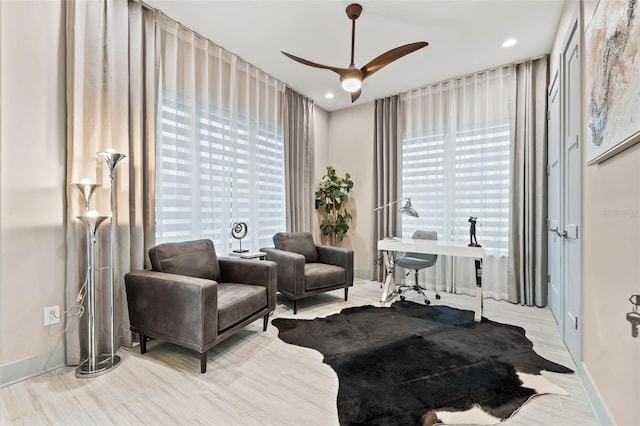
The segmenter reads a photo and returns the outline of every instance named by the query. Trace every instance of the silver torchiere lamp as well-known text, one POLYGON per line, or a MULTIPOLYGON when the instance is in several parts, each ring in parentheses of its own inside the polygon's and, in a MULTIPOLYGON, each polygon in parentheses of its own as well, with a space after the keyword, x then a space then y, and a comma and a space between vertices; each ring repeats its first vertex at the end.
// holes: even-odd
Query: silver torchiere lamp
POLYGON ((96 304, 95 289, 96 277, 95 254, 96 232, 100 226, 109 216, 100 216, 97 211, 87 211, 84 215, 76 217, 87 226, 87 258, 88 266, 87 287, 86 292, 88 299, 87 303, 88 319, 88 357, 76 368, 76 377, 88 377, 99 373, 113 366, 111 358, 106 355, 98 355, 96 348, 95 321, 96 304))
POLYGON ((88 356, 76 369, 76 377, 87 378, 102 374, 119 364, 120 358, 115 355, 114 310, 114 276, 115 224, 114 220, 115 208, 115 195, 113 185, 116 165, 126 156, 111 149, 106 151, 96 153, 107 162, 110 174, 111 216, 100 216, 98 212, 89 210, 91 197, 99 184, 91 183, 90 179, 83 179, 78 183, 71 184, 79 190, 83 197, 85 214, 77 217, 87 226, 87 257, 88 269, 86 283, 88 322, 88 356), (110 224, 111 226, 109 244, 110 249, 109 282, 110 342, 110 353, 98 354, 96 342, 96 265, 95 254, 96 234, 99 227, 107 218, 111 218, 110 224))
POLYGON ((109 240, 110 250, 109 270, 110 274, 109 278, 110 314, 111 358, 114 366, 119 363, 120 359, 115 353, 114 310, 114 292, 115 284, 114 280, 115 256, 115 225, 114 217, 116 213, 114 183, 116 167, 127 155, 119 153, 112 149, 96 153, 104 160, 108 167, 110 182, 110 209, 111 213, 110 228, 110 236, 109 240))
MULTIPOLYGON (((404 201, 404 205, 398 209, 398 212, 410 216, 415 217, 419 216, 415 209, 412 208, 411 202, 411 198, 403 198, 396 200, 375 208, 374 212, 382 211, 385 208, 404 201)), ((392 222, 391 217, 389 217, 388 224, 388 230, 387 235, 384 239, 391 240, 397 239, 393 235, 392 226, 392 222)))

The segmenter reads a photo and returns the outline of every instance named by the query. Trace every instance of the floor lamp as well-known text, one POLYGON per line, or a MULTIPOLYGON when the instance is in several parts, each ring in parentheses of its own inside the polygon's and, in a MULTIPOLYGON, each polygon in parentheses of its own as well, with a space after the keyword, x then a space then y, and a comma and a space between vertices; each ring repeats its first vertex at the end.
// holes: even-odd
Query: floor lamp
POLYGON ((112 149, 96 153, 104 160, 108 167, 110 182, 110 204, 111 216, 110 225, 109 252, 110 256, 109 265, 109 270, 110 324, 111 348, 110 356, 114 366, 119 363, 120 359, 115 353, 114 311, 114 296, 115 280, 114 276, 115 260, 115 239, 116 237, 114 216, 116 211, 115 201, 114 181, 115 177, 116 167, 127 155, 116 152, 112 149))
MULTIPOLYGON (((378 212, 383 210, 385 208, 404 201, 404 205, 398 209, 398 212, 410 216, 415 217, 419 216, 415 209, 412 208, 411 202, 411 198, 403 198, 396 200, 375 208, 373 212, 378 212)), ((388 240, 393 240, 398 239, 393 236, 391 215, 389 216, 388 225, 388 229, 387 236, 384 238, 388 240)))
POLYGON ((115 213, 115 200, 114 185, 115 169, 117 165, 126 156, 111 150, 96 153, 108 164, 110 176, 110 199, 111 216, 100 216, 97 211, 89 211, 91 197, 98 185, 87 179, 83 179, 78 183, 71 184, 81 192, 84 203, 84 215, 76 217, 85 224, 87 229, 87 273, 86 284, 88 327, 88 345, 87 358, 80 363, 75 372, 76 377, 87 378, 103 374, 120 363, 120 358, 115 353, 114 314, 114 291, 115 225, 114 217, 115 213), (96 233, 101 224, 110 218, 110 232, 109 245, 110 251, 109 278, 109 287, 110 339, 110 353, 98 354, 96 344, 96 264, 95 257, 96 233))
POLYGON ((110 360, 104 355, 98 355, 96 348, 95 320, 96 304, 95 290, 96 278, 95 253, 96 233, 101 224, 109 217, 107 216, 100 216, 97 211, 89 211, 84 215, 76 217, 86 225, 87 231, 87 256, 88 270, 86 294, 87 294, 88 334, 88 346, 87 359, 80 363, 76 370, 76 377, 88 377, 96 374, 112 366, 110 360))

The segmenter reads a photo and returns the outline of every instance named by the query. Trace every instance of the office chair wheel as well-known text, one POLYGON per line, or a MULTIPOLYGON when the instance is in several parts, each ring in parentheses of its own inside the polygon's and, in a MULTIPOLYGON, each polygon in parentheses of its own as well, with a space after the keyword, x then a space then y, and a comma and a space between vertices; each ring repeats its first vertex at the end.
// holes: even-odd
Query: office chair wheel
POLYGON ((431 302, 429 301, 431 300, 425 299, 424 298, 425 305, 430 305, 431 302))
POLYGON ((442 297, 438 294, 436 294, 435 297, 437 300, 440 300, 441 298, 442 297))

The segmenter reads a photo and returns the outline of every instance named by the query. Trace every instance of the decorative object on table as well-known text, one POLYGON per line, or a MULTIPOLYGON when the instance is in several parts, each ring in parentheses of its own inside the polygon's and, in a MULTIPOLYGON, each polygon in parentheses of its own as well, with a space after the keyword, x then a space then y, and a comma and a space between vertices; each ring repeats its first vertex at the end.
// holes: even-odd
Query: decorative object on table
MULTIPOLYGON (((88 179, 83 179, 78 183, 71 184, 82 193, 85 214, 77 217, 87 226, 87 278, 79 296, 87 298, 88 333, 87 356, 76 368, 75 375, 80 378, 88 378, 103 374, 120 363, 120 357, 115 354, 114 305, 114 277, 115 255, 115 225, 114 216, 116 212, 116 204, 114 188, 115 169, 118 163, 127 156, 112 149, 108 150, 96 153, 106 162, 109 171, 110 185, 110 215, 99 215, 97 211, 90 211, 90 200, 96 188, 101 185, 92 182, 88 179), (110 219, 109 254, 109 264, 107 268, 109 273, 109 280, 106 293, 109 297, 110 339, 110 348, 109 353, 98 353, 96 339, 96 298, 97 292, 95 249, 98 228, 106 219, 110 219)), ((104 290, 99 294, 105 294, 104 290)))
POLYGON ((322 234, 330 238, 331 245, 336 246, 338 242, 342 241, 349 229, 349 223, 352 217, 346 207, 349 198, 349 194, 353 187, 353 182, 350 178, 350 174, 346 173, 344 178, 338 176, 335 170, 332 166, 327 166, 327 172, 322 178, 318 188, 315 193, 315 210, 323 209, 323 216, 320 226, 322 234))
POLYGON ((568 395, 566 391, 539 374, 541 370, 571 374, 570 369, 535 354, 523 328, 484 319, 479 323, 474 321, 474 312, 443 306, 426 306, 418 303, 397 301, 388 307, 363 306, 345 309, 338 314, 312 320, 274 319, 271 323, 279 329, 279 338, 288 343, 317 350, 324 355, 323 362, 332 367, 339 379, 337 405, 340 424, 370 424, 431 425, 437 423, 493 424, 509 418, 532 397, 542 394, 568 395))
POLYGON ((638 308, 640 305, 640 294, 636 295, 632 295, 629 299, 633 307, 631 312, 627 313, 626 318, 631 324, 631 331, 632 337, 637 338, 639 334, 640 318, 640 313, 638 312, 638 308))
POLYGON ((467 246, 474 247, 480 247, 482 246, 477 243, 476 233, 476 229, 477 217, 472 216, 467 220, 470 224, 470 242, 467 246))
POLYGON ((428 45, 425 41, 407 44, 390 50, 378 56, 361 68, 356 68, 354 61, 355 31, 355 22, 359 17, 362 11, 362 5, 353 3, 347 6, 346 11, 347 17, 352 21, 351 58, 350 64, 348 68, 342 68, 318 64, 284 52, 281 52, 291 59, 308 66, 331 70, 339 75, 341 84, 344 90, 351 93, 352 102, 358 99, 361 93, 361 88, 363 80, 382 68, 406 55, 411 53, 428 45))
POLYGON ((587 117, 588 127, 587 131, 586 158, 588 165, 597 164, 607 159, 640 141, 640 121, 637 116, 640 109, 640 64, 636 55, 640 48, 640 4, 635 0, 600 0, 586 31, 586 61, 587 117))
POLYGON ((242 239, 246 237, 248 230, 247 224, 244 222, 237 222, 232 225, 231 232, 231 236, 239 241, 239 250, 233 250, 234 253, 243 253, 248 252, 248 249, 242 249, 242 239))
MULTIPOLYGON (((403 198, 396 200, 375 208, 373 212, 380 212, 385 208, 404 201, 404 205, 398 209, 398 212, 410 216, 415 217, 419 217, 418 213, 412 206, 410 198, 403 198)), ((391 219, 389 217, 388 224, 388 228, 387 235, 385 239, 395 240, 397 238, 393 236, 392 223, 391 219)))

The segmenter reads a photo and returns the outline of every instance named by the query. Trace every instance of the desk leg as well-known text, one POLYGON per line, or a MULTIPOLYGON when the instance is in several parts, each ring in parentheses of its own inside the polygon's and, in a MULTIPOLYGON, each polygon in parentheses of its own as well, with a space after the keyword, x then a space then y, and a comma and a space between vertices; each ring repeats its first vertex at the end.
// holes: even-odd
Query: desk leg
POLYGON ((381 298, 381 302, 387 302, 394 298, 396 294, 395 284, 393 280, 395 265, 395 252, 388 251, 384 251, 383 255, 384 261, 385 271, 386 275, 381 298))
POLYGON ((481 322, 483 304, 482 297, 482 259, 475 259, 476 283, 477 287, 476 290, 476 299, 474 320, 477 322, 481 322))

